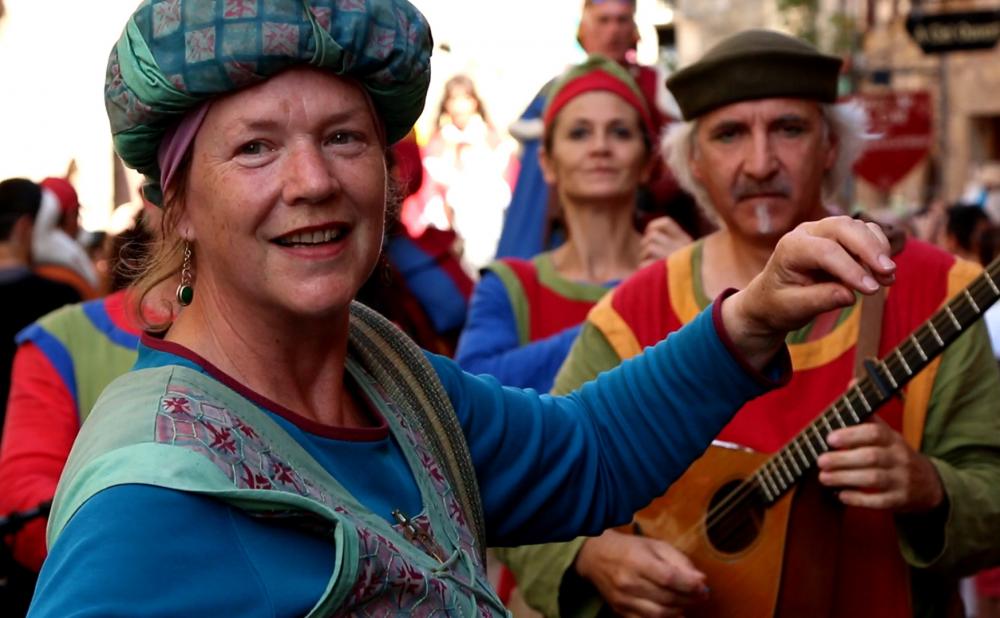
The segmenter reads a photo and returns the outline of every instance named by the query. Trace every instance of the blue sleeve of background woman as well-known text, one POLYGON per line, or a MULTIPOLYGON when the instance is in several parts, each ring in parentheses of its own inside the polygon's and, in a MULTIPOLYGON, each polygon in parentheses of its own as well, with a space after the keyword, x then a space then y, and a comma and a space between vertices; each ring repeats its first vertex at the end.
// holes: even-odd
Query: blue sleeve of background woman
POLYGON ((431 358, 453 402, 471 449, 483 499, 490 543, 499 546, 548 542, 597 533, 610 526, 625 523, 634 512, 662 493, 708 445, 741 405, 767 390, 757 378, 745 372, 720 340, 709 309, 671 337, 563 398, 503 387, 496 380, 461 373, 452 362, 442 357, 431 358))
POLYGON ((521 119, 530 119, 541 118, 547 101, 547 94, 550 83, 548 83, 544 86, 543 86, 522 114, 521 119))
POLYGON ((306 614, 321 596, 333 570, 335 556, 330 543, 294 530, 261 524, 234 508, 213 500, 171 490, 143 485, 123 485, 109 488, 90 498, 68 523, 43 564, 29 617, 40 618, 139 616, 152 617, 201 616, 300 616, 306 614))
POLYGON ((535 389, 542 392, 550 390, 556 375, 580 330, 581 324, 521 347, 514 313, 507 291, 498 275, 486 271, 474 290, 468 317, 457 346, 455 360, 466 371, 476 374, 489 374, 505 385, 535 389))
POLYGON ((454 331, 461 327, 465 319, 467 311, 467 299, 456 283, 438 262, 438 256, 429 254, 411 239, 404 235, 390 237, 385 248, 392 263, 402 275, 409 289, 424 310, 436 333, 454 331))

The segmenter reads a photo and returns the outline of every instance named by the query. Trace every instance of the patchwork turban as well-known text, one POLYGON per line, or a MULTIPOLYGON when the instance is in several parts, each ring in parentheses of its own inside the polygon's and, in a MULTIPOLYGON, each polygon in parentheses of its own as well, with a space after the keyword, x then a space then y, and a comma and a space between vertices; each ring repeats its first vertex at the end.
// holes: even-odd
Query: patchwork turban
POLYGON ((309 65, 355 79, 369 94, 390 144, 405 136, 422 111, 430 78, 431 29, 422 14, 405 0, 144 0, 128 21, 109 58, 105 88, 105 100, 116 151, 125 163, 147 176, 146 197, 157 203, 162 200, 157 152, 165 133, 187 112, 200 106, 206 100, 258 83, 292 65, 309 65))

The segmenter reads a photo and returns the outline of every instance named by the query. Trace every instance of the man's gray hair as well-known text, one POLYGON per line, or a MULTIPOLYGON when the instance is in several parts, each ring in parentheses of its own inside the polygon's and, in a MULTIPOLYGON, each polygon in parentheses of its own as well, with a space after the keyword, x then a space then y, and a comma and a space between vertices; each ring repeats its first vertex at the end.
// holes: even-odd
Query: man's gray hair
MULTIPOLYGON (((838 145, 838 156, 831 169, 827 171, 823 181, 823 199, 830 201, 835 200, 838 191, 849 176, 853 165, 863 152, 866 142, 876 136, 868 132, 868 119, 864 108, 855 101, 835 104, 820 104, 824 125, 824 136, 827 141, 838 145)), ((695 136, 698 124, 696 120, 672 123, 662 136, 661 144, 665 159, 681 187, 695 198, 700 207, 713 219, 717 219, 717 215, 705 189, 692 175, 691 161, 695 152, 695 136)))

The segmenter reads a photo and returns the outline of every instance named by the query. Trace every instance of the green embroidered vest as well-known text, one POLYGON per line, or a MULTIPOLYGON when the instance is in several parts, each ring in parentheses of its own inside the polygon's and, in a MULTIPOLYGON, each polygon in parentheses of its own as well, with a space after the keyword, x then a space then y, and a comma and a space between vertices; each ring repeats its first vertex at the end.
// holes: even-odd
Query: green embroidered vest
POLYGON ((281 521, 333 538, 337 562, 325 591, 308 616, 325 616, 363 606, 368 613, 393 615, 420 602, 430 612, 458 607, 464 615, 506 615, 505 610, 486 580, 481 507, 469 454, 447 395, 426 359, 414 345, 379 315, 356 303, 352 307, 348 370, 371 375, 367 388, 386 403, 383 414, 410 467, 421 494, 425 511, 413 519, 419 541, 364 507, 270 417, 239 394, 198 371, 176 365, 135 371, 113 382, 103 394, 75 444, 58 489, 49 522, 48 541, 50 547, 78 508, 101 489, 120 484, 142 483, 209 496, 231 504, 253 516, 281 521), (402 564, 420 574, 423 585, 416 589, 389 594, 382 590, 388 569, 402 564))

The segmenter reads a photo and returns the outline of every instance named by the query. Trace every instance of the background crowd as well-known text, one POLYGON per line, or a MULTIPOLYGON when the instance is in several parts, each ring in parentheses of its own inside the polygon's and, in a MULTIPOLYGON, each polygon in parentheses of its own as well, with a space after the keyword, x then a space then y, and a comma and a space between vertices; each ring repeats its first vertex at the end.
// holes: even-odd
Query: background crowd
MULTIPOLYGON (((543 85, 513 127, 495 126, 473 75, 455 74, 428 101, 437 114, 426 138, 412 131, 386 150, 392 194, 379 261, 356 297, 383 315, 426 350, 452 358, 467 372, 492 375, 503 385, 546 391, 570 391, 692 319, 679 312, 669 326, 639 324, 644 307, 628 306, 626 299, 653 294, 680 269, 716 268, 726 274, 692 285, 690 305, 701 309, 728 287, 744 287, 739 264, 715 267, 721 241, 743 223, 714 215, 699 191, 706 177, 670 165, 661 148, 662 137, 722 107, 780 95, 769 91, 721 102, 703 110, 689 100, 666 93, 664 69, 637 64, 634 52, 638 39, 634 1, 585 1, 577 39, 589 58, 543 85), (624 323, 639 347, 627 354, 618 345, 624 323)), ((129 286, 166 228, 157 205, 164 197, 138 192, 119 230, 83 230, 73 165, 45 178, 10 178, 0 182, 0 290, 6 306, 0 325, 0 615, 24 615, 47 554, 45 527, 49 507, 75 438, 104 387, 133 366, 144 327, 177 317, 171 300, 153 298, 153 318, 135 315, 129 286)), ((903 236, 984 268, 1000 254, 1000 211, 988 172, 972 179, 961 201, 934 200, 912 213, 852 212, 850 205, 834 203, 844 191, 826 191, 817 212, 864 216, 903 236)), ((554 599, 571 578, 563 573, 604 554, 583 552, 582 540, 565 559, 503 551, 504 566, 494 561, 490 575, 502 601, 518 615, 587 613, 554 599)), ((982 570, 965 591, 966 615, 1000 616, 1000 571, 982 570)), ((703 576, 685 562, 669 603, 694 604, 702 596, 703 576)), ((1000 358, 1000 308, 984 314, 994 361, 965 374, 994 378, 1000 358)), ((620 614, 643 611, 617 599, 623 584, 592 576, 597 592, 620 614)), ((849 321, 847 310, 812 332, 794 332, 788 346, 808 343, 849 321)), ((744 429, 728 437, 773 452, 785 440, 744 429)), ((758 212, 743 241, 756 233, 773 247, 767 213, 758 212)), ((783 187, 765 180, 754 191, 780 193, 783 187)), ((981 569, 963 566, 950 576, 972 576, 981 569)), ((697 88, 676 80, 675 94, 697 88)), ((764 40, 778 50, 785 42, 764 40)))

